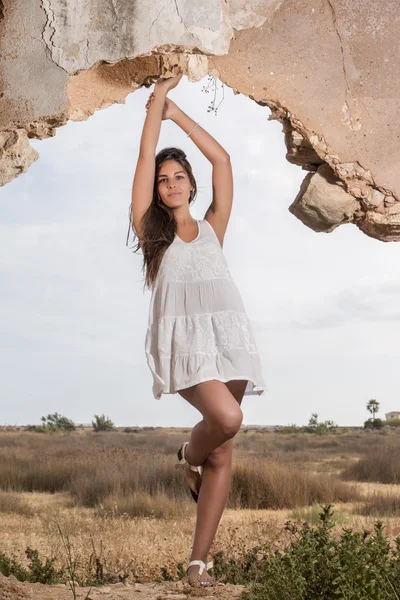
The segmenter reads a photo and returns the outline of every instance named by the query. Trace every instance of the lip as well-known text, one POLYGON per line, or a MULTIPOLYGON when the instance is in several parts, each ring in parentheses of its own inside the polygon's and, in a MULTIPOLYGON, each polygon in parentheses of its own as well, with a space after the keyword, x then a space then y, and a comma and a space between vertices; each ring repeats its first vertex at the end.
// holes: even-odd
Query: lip
POLYGON ((180 195, 180 193, 172 193, 170 194, 167 195, 170 196, 180 195))

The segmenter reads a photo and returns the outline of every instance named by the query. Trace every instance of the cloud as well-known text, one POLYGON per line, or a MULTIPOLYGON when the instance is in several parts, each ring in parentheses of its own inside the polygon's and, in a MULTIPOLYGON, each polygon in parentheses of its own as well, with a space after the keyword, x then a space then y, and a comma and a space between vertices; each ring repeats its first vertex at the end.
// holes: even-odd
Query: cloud
POLYGON ((344 327, 349 323, 357 323, 390 322, 394 324, 400 321, 399 301, 400 297, 400 286, 394 282, 388 284, 361 286, 356 289, 344 290, 330 298, 326 298, 323 304, 308 307, 308 313, 299 319, 291 321, 293 325, 301 328, 322 329, 329 327, 344 327))

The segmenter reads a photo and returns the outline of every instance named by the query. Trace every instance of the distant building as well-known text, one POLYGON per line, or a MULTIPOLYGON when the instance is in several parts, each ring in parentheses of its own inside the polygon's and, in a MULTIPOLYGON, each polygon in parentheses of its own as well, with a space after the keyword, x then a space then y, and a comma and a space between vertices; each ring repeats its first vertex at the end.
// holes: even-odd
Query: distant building
POLYGON ((391 411, 393 412, 386 413, 385 416, 386 420, 395 419, 400 419, 400 411, 391 411))

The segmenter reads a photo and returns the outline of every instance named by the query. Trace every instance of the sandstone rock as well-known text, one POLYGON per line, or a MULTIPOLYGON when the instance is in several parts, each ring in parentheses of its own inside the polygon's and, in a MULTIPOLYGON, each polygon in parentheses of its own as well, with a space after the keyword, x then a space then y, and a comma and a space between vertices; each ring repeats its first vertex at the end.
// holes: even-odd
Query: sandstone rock
POLYGON ((367 212, 363 220, 358 223, 357 224, 361 231, 362 231, 369 236, 379 240, 382 240, 387 242, 400 240, 400 211, 398 210, 399 204, 398 202, 395 208, 389 209, 384 214, 370 211, 367 212))
POLYGON ((317 173, 307 175, 303 181, 299 193, 293 203, 289 208, 290 212, 299 218, 302 222, 315 231, 320 232, 331 232, 339 225, 354 220, 356 212, 360 211, 360 203, 351 194, 347 193, 343 187, 343 182, 336 177, 329 165, 325 164, 318 168, 317 173))
POLYGON ((270 120, 279 120, 283 125, 288 161, 316 174, 306 176, 298 196, 289 210, 315 231, 329 232, 342 223, 353 222, 365 233, 386 241, 400 241, 397 207, 400 200, 400 173, 397 167, 400 157, 400 73, 398 67, 398 8, 396 3, 375 1, 309 0, 299 3, 294 0, 206 0, 200 3, 178 1, 169 3, 137 1, 134 5, 128 0, 30 0, 1 0, 0 21, 0 136, 0 185, 4 185, 23 172, 37 159, 37 152, 29 148, 27 138, 47 138, 69 119, 79 121, 116 102, 124 102, 127 95, 141 86, 150 86, 159 77, 177 73, 181 68, 193 82, 209 74, 218 77, 237 93, 245 94, 258 104, 271 108, 270 120), (337 180, 322 178, 320 169, 326 164, 337 180))
POLYGON ((27 133, 24 129, 16 129, 12 131, 0 131, 0 186, 4 185, 22 173, 27 171, 30 165, 39 158, 39 154, 29 143, 27 133))

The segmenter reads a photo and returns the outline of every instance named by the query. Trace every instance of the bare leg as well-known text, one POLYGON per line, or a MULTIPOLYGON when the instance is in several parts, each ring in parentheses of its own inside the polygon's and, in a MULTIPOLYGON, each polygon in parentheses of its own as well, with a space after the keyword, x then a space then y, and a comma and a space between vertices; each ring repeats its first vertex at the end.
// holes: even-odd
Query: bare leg
POLYGON ((232 468, 232 461, 233 439, 229 439, 219 447, 212 451, 204 464, 203 474, 197 506, 197 514, 194 541, 190 561, 202 556, 201 560, 206 562, 206 558, 215 536, 226 502, 229 493, 230 487, 232 468))
POLYGON ((194 466, 203 465, 210 454, 213 450, 221 446, 227 439, 228 434, 223 432, 220 428, 216 427, 208 426, 206 421, 203 419, 193 427, 188 445, 186 449, 186 454, 188 462, 194 466))
POLYGON ((243 416, 240 405, 247 382, 242 380, 232 381, 225 383, 215 380, 210 380, 191 387, 180 390, 179 394, 202 413, 203 419, 193 427, 189 443, 186 449, 186 455, 189 463, 195 466, 202 465, 210 453, 235 435, 240 427, 243 416))
MULTIPOLYGON (((237 415, 236 411, 242 400, 247 381, 237 380, 224 383, 226 389, 222 391, 220 386, 213 386, 203 387, 202 394, 198 394, 194 397, 189 394, 187 399, 200 410, 203 409, 203 420, 194 427, 187 450, 192 449, 192 456, 187 451, 187 458, 191 464, 203 464, 203 476, 197 506, 196 526, 193 545, 190 560, 202 560, 207 563, 207 556, 215 536, 229 493, 232 470, 233 438, 235 434, 232 415, 237 415), (218 422, 219 412, 223 404, 221 397, 225 397, 226 420, 224 425, 218 422), (215 447, 215 443, 225 436, 225 440, 215 447), (203 462, 199 462, 203 455, 207 456, 203 462), (200 397, 205 395, 206 399, 203 403, 200 397), (218 393, 218 403, 214 402, 218 393), (214 392, 211 397, 207 392, 214 392), (232 405, 232 397, 236 403, 232 405), (207 410, 211 406, 213 411, 207 410), (233 423, 228 424, 231 418, 233 423), (226 396, 227 392, 231 398, 226 396)), ((191 566, 188 571, 189 578, 194 584, 198 578, 199 566, 191 566)), ((214 580, 207 572, 203 572, 200 579, 205 582, 214 580)), ((182 390, 183 394, 188 390, 182 390)))

